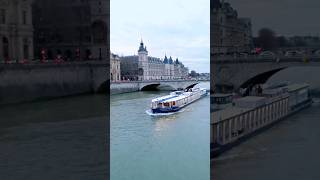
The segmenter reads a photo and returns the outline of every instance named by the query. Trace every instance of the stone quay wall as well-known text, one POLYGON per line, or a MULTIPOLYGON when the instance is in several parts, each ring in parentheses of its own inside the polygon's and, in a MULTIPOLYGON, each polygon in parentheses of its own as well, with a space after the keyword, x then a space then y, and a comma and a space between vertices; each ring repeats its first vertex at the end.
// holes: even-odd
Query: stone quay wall
POLYGON ((52 64, 54 63, 32 64, 0 64, 0 105, 4 104, 17 103, 36 100, 60 97, 90 93, 94 93, 107 90, 108 72, 109 64, 106 62, 87 62, 52 64))

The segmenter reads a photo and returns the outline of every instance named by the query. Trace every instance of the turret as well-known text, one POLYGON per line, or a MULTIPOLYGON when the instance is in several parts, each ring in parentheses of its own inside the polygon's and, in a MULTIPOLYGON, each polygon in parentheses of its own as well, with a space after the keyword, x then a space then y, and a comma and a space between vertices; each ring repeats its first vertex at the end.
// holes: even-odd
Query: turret
POLYGON ((169 62, 167 56, 165 54, 164 63, 164 64, 168 64, 169 62))
POLYGON ((173 64, 173 61, 171 55, 169 59, 169 64, 173 64))
POLYGON ((147 48, 146 50, 146 45, 144 48, 144 44, 142 40, 141 41, 140 46, 138 52, 139 53, 140 52, 144 52, 148 53, 147 48))
POLYGON ((140 80, 147 80, 149 79, 149 75, 148 60, 148 51, 146 50, 146 46, 144 46, 144 44, 142 40, 141 41, 140 45, 138 51, 139 60, 138 58, 139 63, 138 67, 143 70, 143 74, 140 78, 140 80))

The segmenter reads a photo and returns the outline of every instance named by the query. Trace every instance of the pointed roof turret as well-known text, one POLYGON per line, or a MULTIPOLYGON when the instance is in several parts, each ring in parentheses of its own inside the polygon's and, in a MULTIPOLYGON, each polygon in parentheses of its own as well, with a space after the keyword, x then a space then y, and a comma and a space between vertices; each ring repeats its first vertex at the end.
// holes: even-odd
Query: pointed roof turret
POLYGON ((169 63, 167 56, 165 54, 164 63, 167 64, 169 63))
POLYGON ((143 51, 147 52, 146 47, 146 45, 145 47, 143 41, 141 38, 140 46, 138 52, 142 52, 143 51))
POLYGON ((175 64, 179 64, 179 61, 177 57, 175 63, 175 64))
POLYGON ((169 59, 169 64, 173 64, 173 61, 171 55, 169 59))

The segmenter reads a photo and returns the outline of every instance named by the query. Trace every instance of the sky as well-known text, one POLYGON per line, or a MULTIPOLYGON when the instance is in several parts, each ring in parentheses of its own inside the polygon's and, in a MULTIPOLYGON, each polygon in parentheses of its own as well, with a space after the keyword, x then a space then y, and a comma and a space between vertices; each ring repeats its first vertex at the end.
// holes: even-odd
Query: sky
POLYGON ((177 58, 191 70, 201 73, 210 73, 210 0, 151 0, 110 0, 110 44, 111 52, 121 56, 132 55, 137 55, 139 44, 142 39, 147 48, 150 56, 164 58, 165 54, 169 57, 177 58))
POLYGON ((256 35, 258 30, 264 27, 272 28, 276 33, 278 35, 292 36, 297 35, 320 35, 320 23, 318 23, 318 19, 320 14, 320 0, 225 0, 225 2, 230 2, 231 4, 238 12, 239 17, 249 17, 252 19, 253 29, 253 34, 256 35))

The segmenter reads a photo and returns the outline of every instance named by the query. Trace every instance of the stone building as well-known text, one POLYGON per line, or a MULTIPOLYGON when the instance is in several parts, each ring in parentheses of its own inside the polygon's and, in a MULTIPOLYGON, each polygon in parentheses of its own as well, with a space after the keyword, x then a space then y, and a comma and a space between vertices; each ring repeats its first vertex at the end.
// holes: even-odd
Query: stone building
POLYGON ((218 0, 214 0, 211 4, 211 39, 212 43, 211 50, 214 55, 223 53, 224 54, 229 53, 246 52, 250 52, 253 45, 252 38, 252 29, 251 20, 248 18, 239 18, 236 10, 232 8, 230 4, 223 1, 218 0))
POLYGON ((37 58, 41 58, 41 51, 45 50, 48 59, 52 59, 61 54, 66 60, 107 60, 109 57, 109 50, 108 46, 109 38, 109 0, 74 0, 70 1, 60 0, 35 0, 33 7, 33 17, 35 32, 34 43, 35 41, 35 55, 37 58))
POLYGON ((183 65, 177 58, 175 61, 170 57, 165 56, 164 59, 148 56, 147 48, 141 40, 140 46, 138 50, 138 55, 132 56, 127 56, 121 57, 121 75, 125 80, 129 79, 130 80, 159 80, 180 79, 185 79, 188 75, 188 68, 183 65))
POLYGON ((113 82, 120 81, 121 79, 121 74, 120 69, 121 71, 120 65, 121 67, 120 60, 119 56, 115 55, 111 53, 110 56, 110 78, 111 82, 113 82))
POLYGON ((33 59, 33 36, 32 13, 32 0, 0 0, 0 62, 7 61, 20 61, 24 59, 30 60, 33 59))
POLYGON ((139 57, 135 55, 133 56, 124 56, 120 58, 120 60, 121 66, 120 64, 121 72, 121 78, 122 80, 126 80, 137 81, 140 74, 139 75, 138 59, 139 57))

